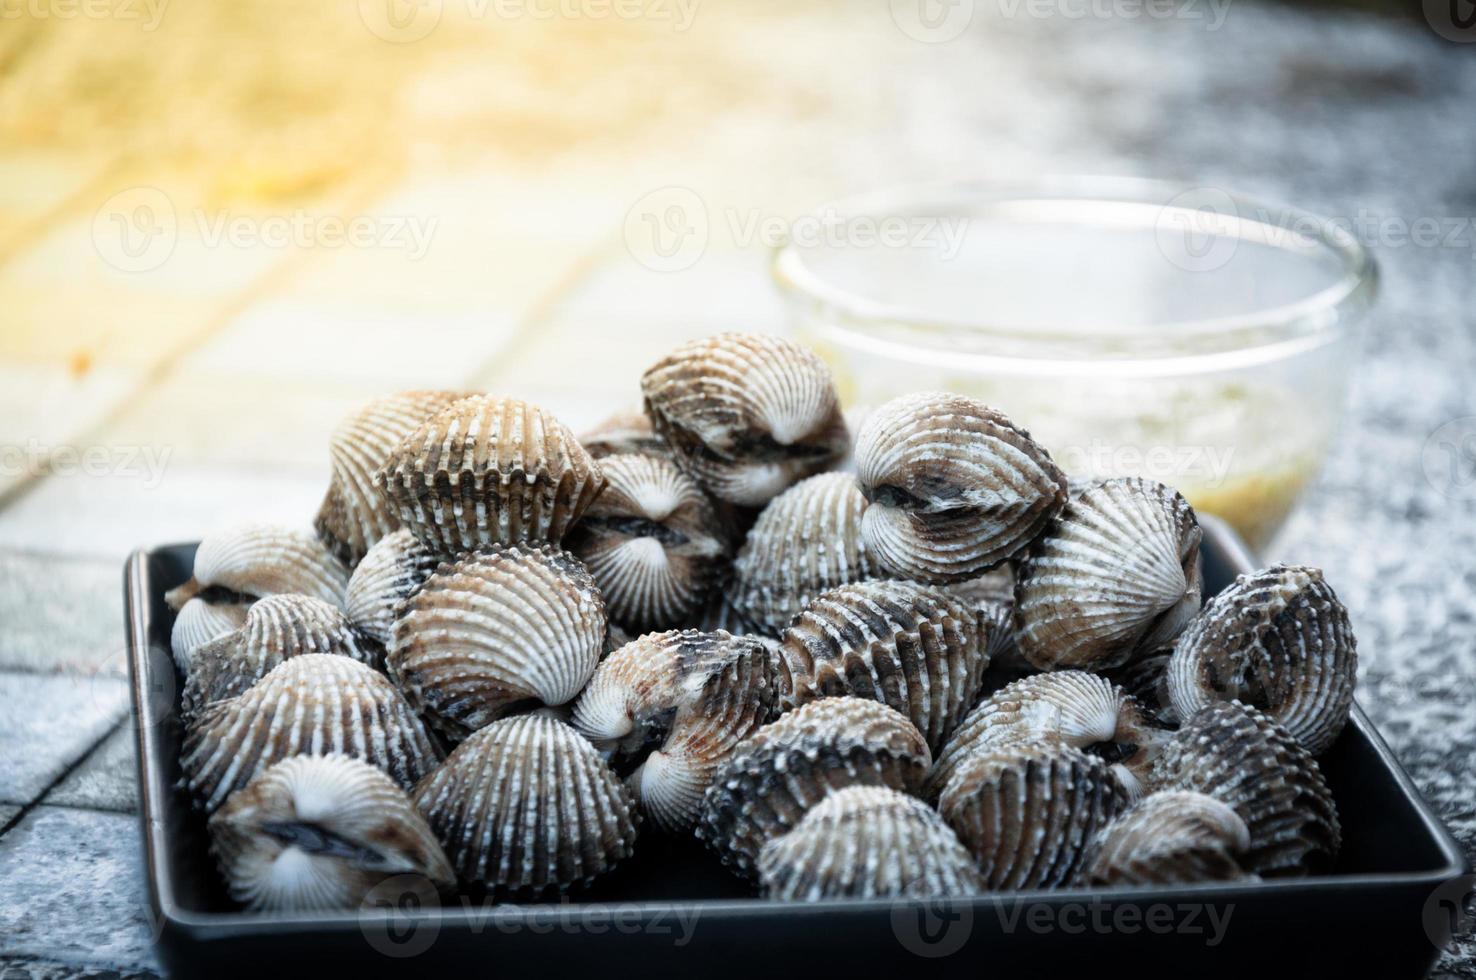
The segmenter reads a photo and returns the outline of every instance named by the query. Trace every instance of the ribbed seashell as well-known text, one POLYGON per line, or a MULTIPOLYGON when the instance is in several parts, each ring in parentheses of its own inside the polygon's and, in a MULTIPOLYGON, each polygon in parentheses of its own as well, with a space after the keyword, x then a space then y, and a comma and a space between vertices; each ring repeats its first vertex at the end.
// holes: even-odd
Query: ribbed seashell
POLYGON ((428 390, 401 392, 376 399, 341 421, 330 437, 331 478, 329 487, 313 526, 330 550, 349 567, 354 567, 377 541, 401 526, 397 514, 376 487, 374 476, 397 446, 431 416, 466 394, 447 391, 428 390))
POLYGON ((1080 671, 1064 671, 1034 675, 1014 682, 991 695, 972 709, 942 750, 927 781, 926 796, 934 799, 968 757, 988 746, 1022 737, 1056 737, 1067 745, 1103 760, 1112 768, 1131 798, 1139 798, 1145 790, 1153 764, 1167 734, 1151 727, 1132 698, 1103 677, 1080 671))
POLYGON ((842 586, 822 594, 794 620, 781 638, 778 678, 782 703, 789 708, 823 696, 854 695, 880 701, 904 713, 923 733, 934 752, 940 748, 978 696, 987 660, 987 638, 979 635, 979 620, 966 603, 944 590, 912 582, 874 581, 842 586))
POLYGON ((823 899, 897 897, 928 898, 966 896, 982 890, 982 882, 971 855, 939 815, 920 800, 886 787, 856 786, 834 791, 812 809, 790 832, 765 844, 758 859, 760 884, 765 897, 786 901, 818 901, 823 899))
POLYGON ((648 455, 620 454, 603 459, 600 466, 606 480, 605 488, 566 539, 566 548, 585 563, 604 596, 611 619, 637 632, 677 627, 698 610, 726 566, 729 553, 725 531, 705 493, 669 459, 648 455))
POLYGON ((251 603, 247 601, 210 601, 198 595, 187 600, 177 613, 171 631, 171 647, 176 664, 183 675, 188 676, 195 653, 208 642, 236 631, 244 622, 251 603))
POLYGON ((877 702, 851 697, 817 699, 779 718, 739 744, 715 773, 704 797, 696 834, 734 871, 749 878, 756 874, 758 855, 765 844, 794 828, 808 811, 833 790, 849 786, 882 786, 908 793, 918 792, 932 759, 923 735, 902 713, 877 702))
POLYGON ((1106 827, 1096 838, 1084 878, 1093 886, 1186 884, 1210 881, 1231 881, 1248 877, 1236 858, 1249 847, 1249 833, 1245 823, 1231 807, 1205 794, 1187 791, 1165 791, 1148 794, 1106 827))
POLYGON ((609 456, 628 454, 640 454, 666 457, 670 455, 670 450, 665 441, 655 431, 649 417, 640 410, 616 413, 579 437, 581 443, 594 459, 601 460, 609 456))
POLYGON ((1202 586, 1199 551, 1201 532, 1192 508, 1180 494, 1165 485, 1139 477, 1098 481, 1073 498, 1033 544, 1018 569, 1015 609, 1016 641, 1027 660, 1042 670, 1074 668, 1099 670, 1117 667, 1175 638, 1200 609, 1202 586))
POLYGON ((980 635, 989 637, 986 646, 991 673, 997 675, 1003 673, 1023 675, 1037 672, 1037 668, 1023 658, 1015 641, 1013 616, 1014 600, 1014 576, 1009 566, 1004 566, 983 576, 946 586, 947 590, 966 602, 974 609, 979 622, 980 635))
POLYGON ((242 627, 205 645, 197 651, 182 692, 182 715, 189 722, 208 704, 242 694, 265 675, 291 657, 314 653, 344 655, 372 667, 379 666, 380 652, 372 643, 363 643, 339 608, 309 596, 287 594, 264 597, 250 607, 242 627))
POLYGON ((1288 876, 1329 869, 1342 841, 1335 803, 1315 759, 1288 731, 1268 715, 1234 700, 1211 703, 1194 715, 1167 741, 1152 771, 1154 788, 1188 790, 1207 794, 1235 809, 1249 830, 1249 845, 1240 859, 1246 870, 1267 876, 1288 876))
POLYGON ((202 540, 195 554, 191 579, 166 593, 166 602, 180 614, 192 600, 198 599, 181 626, 178 616, 171 635, 176 663, 187 674, 192 654, 203 642, 224 634, 215 631, 238 616, 243 623, 245 606, 267 595, 294 593, 308 595, 342 607, 349 571, 311 532, 266 524, 247 524, 213 533, 202 540))
POLYGON ((978 747, 954 770, 939 799, 939 811, 967 848, 974 854, 987 890, 1007 890, 1060 887, 1074 882, 1095 834, 1128 806, 1128 795, 1111 768, 1101 759, 1073 748, 1055 736, 1032 737, 1024 736, 978 747))
POLYGON ((498 720, 474 733, 451 753, 444 763, 417 785, 411 796, 434 830, 462 881, 483 883, 500 893, 539 894, 586 884, 632 854, 639 818, 629 793, 595 749, 568 725, 541 712, 498 720))
POLYGON ((357 910, 380 883, 399 876, 414 876, 436 893, 454 888, 454 873, 439 843, 404 791, 378 768, 346 755, 296 756, 270 766, 229 797, 209 820, 211 844, 232 898, 253 911, 357 910))
POLYGON ((597 746, 611 752, 636 755, 650 742, 661 741, 630 777, 630 785, 652 822, 663 831, 681 831, 691 827, 713 773, 736 745, 770 719, 775 706, 771 649, 758 638, 685 630, 646 635, 615 652, 602 663, 574 708, 573 725, 597 746))
POLYGON ((1122 667, 1102 672, 1102 676, 1111 681, 1136 701, 1146 718, 1165 729, 1178 728, 1180 719, 1172 704, 1168 689, 1168 669, 1174 647, 1168 646, 1135 659, 1122 667))
POLYGON ((604 486, 598 465, 563 424, 539 407, 511 398, 494 398, 477 395, 456 401, 428 419, 395 448, 376 475, 376 484, 387 496, 405 527, 427 546, 447 556, 493 544, 558 544, 604 486))
POLYGON ((372 546, 355 568, 348 584, 345 599, 345 611, 351 623, 360 633, 385 647, 389 645, 393 623, 400 605, 437 569, 441 560, 438 554, 415 539, 408 530, 399 529, 383 537, 372 546))
POLYGON ((392 628, 386 658, 387 669, 410 702, 437 728, 456 740, 507 714, 535 705, 560 705, 573 699, 590 679, 600 658, 606 637, 605 606, 598 589, 581 562, 554 548, 518 545, 475 552, 442 564, 402 605, 392 628))
POLYGON ((830 588, 879 576, 880 571, 860 540, 861 517, 867 505, 851 476, 841 473, 825 473, 803 480, 771 500, 750 531, 734 563, 734 579, 729 599, 738 612, 766 634, 777 636, 814 598, 830 588))
POLYGON ((1168 689, 1175 711, 1187 718, 1213 700, 1239 700, 1269 713, 1316 756, 1325 751, 1340 734, 1351 709, 1357 669, 1356 641, 1344 607, 1316 567, 1278 565, 1240 577, 1212 600, 1179 639, 1168 669, 1168 689))
POLYGON ((380 767, 403 788, 409 788, 436 764, 440 753, 415 712, 384 675, 350 658, 334 654, 305 654, 287 659, 240 696, 208 705, 187 732, 181 757, 185 784, 203 809, 214 812, 227 797, 275 762, 298 755, 343 753, 380 767))
POLYGON ((1046 451, 1000 412, 961 395, 924 392, 893 399, 870 416, 856 440, 857 480, 870 505, 862 518, 864 543, 882 565, 896 576, 931 581, 958 581, 979 575, 1021 552, 1067 503, 1067 480, 1046 451))
POLYGON ((788 340, 770 336, 726 333, 683 345, 647 371, 641 381, 646 411, 682 466, 706 490, 718 499, 748 507, 760 507, 794 482, 831 468, 847 454, 849 438, 828 367, 812 352, 788 340))

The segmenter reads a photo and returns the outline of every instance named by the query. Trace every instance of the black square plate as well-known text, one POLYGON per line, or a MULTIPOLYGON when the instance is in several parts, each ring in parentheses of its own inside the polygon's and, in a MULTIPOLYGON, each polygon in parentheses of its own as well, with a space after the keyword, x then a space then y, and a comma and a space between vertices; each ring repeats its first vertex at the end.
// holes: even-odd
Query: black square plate
MULTIPOLYGON (((459 970, 508 976, 548 975, 713 977, 806 974, 824 977, 922 972, 983 978, 1083 970, 1094 976, 1293 976, 1305 979, 1339 973, 1386 978, 1423 976, 1448 936, 1470 882, 1465 859, 1360 709, 1321 762, 1340 809, 1345 844, 1333 873, 1322 877, 1228 885, 993 894, 954 902, 833 901, 789 906, 754 898, 694 843, 646 834, 634 860, 591 891, 566 902, 492 906, 465 896, 428 908, 414 895, 386 894, 376 907, 359 913, 265 915, 240 912, 227 901, 207 848, 204 821, 178 787, 181 732, 176 713, 179 683, 169 649, 172 618, 163 593, 188 578, 195 546, 177 545, 136 552, 125 569, 126 616, 138 746, 141 820, 152 911, 160 930, 159 955, 169 970, 182 974, 295 974, 330 969, 337 975, 459 970)), ((1255 560, 1223 523, 1206 518, 1205 572, 1208 589, 1216 592, 1255 560)))

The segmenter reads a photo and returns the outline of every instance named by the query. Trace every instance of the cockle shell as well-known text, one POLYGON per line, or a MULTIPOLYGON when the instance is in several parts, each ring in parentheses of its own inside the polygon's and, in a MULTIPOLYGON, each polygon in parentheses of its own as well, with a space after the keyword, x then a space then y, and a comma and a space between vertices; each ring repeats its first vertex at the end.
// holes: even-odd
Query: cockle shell
POLYGON ((290 593, 309 595, 341 607, 348 579, 348 570, 311 532, 266 524, 247 524, 213 533, 202 539, 194 557, 192 578, 166 594, 167 603, 181 614, 190 606, 182 626, 178 617, 171 636, 177 665, 188 674, 190 658, 200 645, 229 631, 225 625, 244 622, 244 610, 255 600, 268 595, 290 593))
POLYGON ((964 720, 942 750, 927 781, 927 797, 936 798, 966 759, 986 746, 1021 737, 1056 737, 1068 746, 1103 760, 1110 766, 1132 799, 1141 796, 1150 776, 1152 765, 1167 735, 1147 724, 1138 705, 1124 692, 1102 677, 1080 671, 1062 671, 1035 675, 1011 683, 978 704, 964 720))
POLYGON ((867 547, 887 570, 898 576, 929 581, 960 581, 984 572, 1022 551, 1067 502, 1067 479, 1042 448, 1000 412, 972 399, 954 394, 924 392, 893 399, 870 416, 857 438, 855 452, 859 487, 871 503, 862 519, 862 534, 867 547))
POLYGON ((611 619, 637 632, 678 626, 698 610, 725 567, 729 553, 725 531, 705 493, 669 459, 648 455, 620 454, 603 459, 600 466, 607 482, 604 489, 566 539, 567 549, 585 563, 604 596, 611 619))
POLYGON ((371 547, 355 568, 348 584, 345 599, 345 612, 356 630, 384 647, 388 646, 397 609, 438 567, 441 560, 438 554, 415 539, 408 530, 400 529, 383 537, 371 547))
POLYGON ((923 733, 932 749, 938 750, 978 696, 987 662, 987 637, 980 637, 978 617, 962 600, 944 590, 912 582, 874 581, 842 586, 822 594, 793 621, 780 640, 778 680, 782 703, 788 708, 824 696, 853 695, 881 701, 903 712, 923 733))
POLYGON ((529 706, 563 704, 573 699, 589 680, 600 658, 607 634, 604 601, 585 567, 570 555, 554 548, 517 545, 470 553, 442 565, 401 605, 386 653, 386 667, 409 701, 437 728, 456 740, 503 716, 529 706))
POLYGON ((1175 638, 1199 610, 1202 590, 1199 550, 1201 531, 1189 502, 1171 488, 1141 477, 1098 481, 1074 497, 1036 540, 1019 566, 1015 606, 1016 640, 1025 658, 1041 669, 1077 668, 1098 670, 1117 667, 1175 638))
POLYGON ((1351 710, 1357 667, 1356 641, 1345 609, 1318 569, 1292 565, 1279 565, 1236 578, 1235 582, 1215 597, 1181 637, 1169 665, 1167 685, 1175 710, 1186 718, 1212 701, 1236 699, 1269 713, 1316 756, 1325 751, 1339 735, 1351 710))
POLYGON ((265 675, 291 657, 312 653, 348 656, 369 666, 378 666, 379 652, 372 644, 362 642, 340 609, 310 596, 285 594, 265 597, 251 606, 240 628, 201 647, 196 653, 182 693, 182 714, 188 722, 207 704, 242 694, 265 675))
POLYGON ((435 765, 440 753, 413 710, 385 676, 351 658, 334 654, 305 654, 287 659, 241 695, 206 706, 186 734, 181 760, 185 783, 203 809, 212 813, 232 793, 275 762, 298 755, 340 753, 364 760, 386 771, 401 787, 408 788, 435 765))
POLYGON ((670 450, 666 443, 655 431, 649 417, 639 410, 616 413, 579 437, 581 443, 594 459, 601 460, 609 456, 628 454, 639 454, 661 456, 670 456, 670 450))
POLYGON ((1211 703, 1194 715, 1167 741, 1152 771, 1154 788, 1188 790, 1206 794, 1234 808, 1249 830, 1249 845, 1240 859, 1246 870, 1268 876, 1288 876, 1328 869, 1342 842, 1336 807, 1316 761, 1304 747, 1271 717, 1236 700, 1211 703))
POLYGON ((775 705, 770 648, 757 638, 685 630, 646 635, 615 652, 602 663, 574 708, 573 725, 597 746, 613 752, 636 755, 651 741, 661 740, 661 746, 646 757, 629 781, 645 812, 662 831, 682 831, 692 826, 713 772, 737 744, 769 720, 775 705))
POLYGON ((399 527, 401 522, 375 485, 374 476, 397 446, 431 416, 462 397, 464 393, 430 390, 401 392, 376 399, 340 422, 333 432, 329 443, 332 471, 329 488, 313 525, 321 538, 340 560, 353 568, 373 544, 399 527))
POLYGON ((777 636, 817 595, 833 587, 875 577, 881 573, 863 545, 860 532, 862 515, 868 505, 850 475, 828 472, 803 480, 774 498, 760 514, 734 562, 734 579, 730 600, 741 616, 767 634, 777 636))
POLYGON ((850 442, 828 367, 812 352, 788 340, 770 336, 727 333, 683 345, 645 372, 641 384, 647 413, 681 465, 714 497, 746 507, 759 507, 797 480, 829 469, 845 456, 850 442))
POLYGON ((1095 834, 1128 805, 1128 794, 1110 767, 1101 759, 1078 750, 1054 736, 1032 737, 1025 736, 980 746, 959 764, 940 795, 939 811, 977 861, 986 889, 1005 890, 1059 887, 1073 882, 1095 834))
POLYGON ((472 734, 440 766, 417 785, 411 797, 431 825, 462 881, 483 883, 499 892, 535 894, 586 884, 632 854, 639 818, 629 792, 592 746, 565 723, 537 712, 496 721, 472 734))
POLYGON ((1247 825, 1230 806, 1204 794, 1187 791, 1163 791, 1147 795, 1107 826, 1097 837, 1084 875, 1088 883, 1095 886, 1173 884, 1236 880, 1247 877, 1236 857, 1250 846, 1247 825))
POLYGON ((939 815, 920 800, 886 787, 856 786, 834 791, 810 810, 790 832, 764 845, 757 864, 764 896, 784 901, 816 901, 829 898, 913 897, 918 898, 962 896, 982 891, 982 882, 971 855, 939 815))
POLYGON ((852 697, 816 700, 780 717, 739 744, 715 773, 703 801, 696 834, 734 871, 749 878, 756 874, 756 863, 763 845, 795 827, 805 814, 833 790, 849 786, 883 786, 911 794, 919 790, 932 759, 925 738, 904 715, 878 702, 852 697))
POLYGON ((397 876, 413 876, 441 893, 455 886, 452 868, 429 826, 402 789, 376 767, 345 755, 298 756, 274 763, 233 794, 209 820, 210 840, 232 898, 253 911, 357 910, 377 885, 397 876))
POLYGON ((394 506, 402 523, 424 544, 447 556, 493 544, 558 543, 603 488, 601 470, 569 430, 543 409, 513 398, 493 398, 477 395, 456 401, 428 419, 396 447, 376 476, 376 484, 394 506))

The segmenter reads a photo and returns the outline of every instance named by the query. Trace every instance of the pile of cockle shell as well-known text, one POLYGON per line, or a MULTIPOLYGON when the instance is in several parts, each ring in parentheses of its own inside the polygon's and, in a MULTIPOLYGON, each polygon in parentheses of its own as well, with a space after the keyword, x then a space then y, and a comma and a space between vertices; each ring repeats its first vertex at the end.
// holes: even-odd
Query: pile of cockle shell
POLYGON ((313 532, 254 526, 213 535, 200 545, 190 581, 171 592, 174 657, 183 676, 183 787, 208 815, 214 853, 236 900, 257 909, 355 908, 378 883, 398 874, 509 899, 545 897, 590 883, 639 850, 639 832, 698 836, 721 862, 774 900, 891 896, 954 897, 990 890, 1234 880, 1327 870, 1339 849, 1339 819, 1316 759, 1336 739, 1350 712, 1357 657, 1345 610, 1316 569, 1281 564, 1246 576, 1203 604, 1197 516, 1174 489, 1141 478, 1070 482, 1029 434, 996 410, 959 394, 915 393, 876 408, 851 440, 828 370, 814 354, 782 338, 727 333, 679 348, 643 375, 644 413, 618 415, 581 440, 544 409, 513 398, 422 390, 376 400, 334 432, 331 481, 313 532))

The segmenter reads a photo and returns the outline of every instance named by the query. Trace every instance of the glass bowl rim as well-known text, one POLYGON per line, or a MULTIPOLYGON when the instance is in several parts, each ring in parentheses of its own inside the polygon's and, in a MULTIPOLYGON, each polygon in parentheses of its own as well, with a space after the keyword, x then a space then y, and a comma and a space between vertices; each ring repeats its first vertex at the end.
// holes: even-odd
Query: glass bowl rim
MULTIPOLYGON (((1306 349, 1309 333, 1315 343, 1329 342, 1373 305, 1378 292, 1378 266, 1373 257, 1350 230, 1313 212, 1287 205, 1271 204, 1215 186, 1141 177, 1059 176, 1020 180, 979 179, 901 184, 831 200, 810 211, 812 217, 862 212, 880 218, 922 201, 958 201, 961 211, 972 204, 1052 199, 1168 207, 1176 197, 1195 191, 1214 191, 1232 203, 1237 221, 1248 215, 1271 220, 1279 230, 1294 228, 1316 249, 1333 255, 1341 270, 1336 281, 1302 298, 1231 315, 1152 323, 1118 322, 1112 336, 1118 343, 1167 335, 1214 338, 1230 350, 1261 349, 1287 344, 1306 349)), ((805 262, 802 249, 789 239, 773 247, 769 269, 775 285, 787 299, 817 302, 854 324, 894 322, 947 330, 970 329, 983 338, 993 336, 1018 340, 1069 339, 1087 336, 1080 327, 942 318, 921 313, 904 305, 875 300, 829 281, 805 262)))

